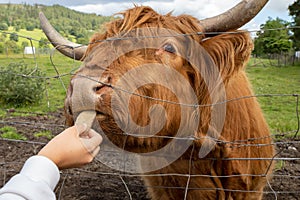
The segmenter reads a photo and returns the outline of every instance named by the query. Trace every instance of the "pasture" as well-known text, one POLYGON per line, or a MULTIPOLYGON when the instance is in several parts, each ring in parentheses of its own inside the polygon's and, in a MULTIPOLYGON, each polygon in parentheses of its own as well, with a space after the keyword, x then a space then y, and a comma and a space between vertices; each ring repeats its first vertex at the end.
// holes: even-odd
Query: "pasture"
MULTIPOLYGON (((39 102, 29 106, 23 107, 15 107, 12 105, 1 104, 0 115, 0 134, 4 133, 7 127, 15 127, 15 132, 20 135, 25 137, 22 141, 14 139, 19 139, 14 136, 0 140, 0 161, 1 165, 0 170, 0 178, 1 184, 6 182, 12 175, 18 172, 24 161, 28 157, 34 154, 53 136, 57 134, 64 129, 63 104, 69 81, 73 73, 80 67, 81 63, 62 56, 58 53, 54 53, 50 60, 50 55, 37 55, 35 60, 33 56, 13 55, 8 56, 4 55, 0 55, 0 68, 11 63, 25 62, 29 67, 33 68, 37 67, 45 73, 45 77, 39 77, 41 81, 45 81, 46 85, 43 99, 39 102)), ((298 199, 300 183, 299 179, 300 173, 300 147, 299 142, 300 138, 299 134, 295 137, 296 130, 299 129, 299 104, 297 97, 300 93, 300 65, 281 67, 270 66, 266 60, 263 65, 255 60, 251 60, 247 69, 247 73, 263 110, 274 138, 277 143, 277 151, 281 153, 277 157, 286 159, 278 160, 276 166, 274 178, 271 183, 272 187, 280 199, 298 199), (297 158, 291 161, 287 158, 297 158)), ((56 191, 57 195, 64 199, 148 199, 145 189, 139 176, 127 176, 110 170, 99 162, 96 161, 90 165, 80 169, 68 170, 63 171, 61 181, 56 191)), ((275 199, 271 191, 267 186, 267 195, 266 199, 275 199)), ((14 132, 11 128, 10 131, 14 132)))
POLYGON ((296 98, 292 94, 300 94, 300 66, 292 66, 280 67, 270 66, 264 67, 261 65, 255 65, 252 60, 250 62, 247 71, 249 77, 253 87, 255 94, 258 95, 258 99, 260 103, 272 132, 274 133, 279 132, 286 132, 297 129, 298 120, 296 113, 296 98))
MULTIPOLYGON (((80 62, 75 61, 62 56, 58 53, 54 53, 52 57, 48 55, 37 55, 35 59, 32 55, 13 55, 8 57, 4 55, 0 55, 1 62, 0 67, 6 66, 10 63, 21 63, 23 62, 27 64, 28 68, 35 69, 33 68, 38 67, 45 75, 45 77, 40 77, 39 81, 45 81, 46 83, 44 98, 38 103, 25 107, 20 107, 16 109, 24 114, 16 113, 12 115, 24 115, 28 112, 46 113, 56 111, 64 106, 62 103, 66 93, 66 89, 68 85, 71 75, 74 71, 80 67, 80 62)), ((9 109, 14 106, 8 105, 1 105, 2 110, 0 112, 0 116, 5 115, 5 109, 9 109)))
MULTIPOLYGON (((13 27, 9 27, 8 31, 5 32, 8 33, 15 33, 19 36, 17 44, 20 46, 22 46, 22 42, 27 42, 29 46, 30 44, 30 40, 29 42, 28 38, 22 36, 26 36, 31 35, 29 36, 33 39, 32 41, 34 46, 37 47, 39 46, 39 40, 42 38, 46 38, 46 37, 42 30, 38 29, 34 29, 33 31, 28 31, 25 29, 21 29, 18 31, 16 31, 13 27)), ((9 34, 6 34, 6 40, 9 40, 9 34)))

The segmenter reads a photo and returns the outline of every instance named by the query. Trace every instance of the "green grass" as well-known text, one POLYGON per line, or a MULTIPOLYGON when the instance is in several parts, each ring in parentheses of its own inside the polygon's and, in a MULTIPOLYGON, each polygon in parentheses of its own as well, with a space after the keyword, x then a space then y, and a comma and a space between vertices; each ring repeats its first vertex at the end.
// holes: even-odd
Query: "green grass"
POLYGON ((256 94, 279 94, 278 96, 258 97, 260 103, 272 132, 275 133, 292 131, 297 129, 298 123, 296 112, 296 105, 297 107, 296 97, 292 96, 292 94, 300 94, 300 66, 276 67, 271 67, 251 66, 247 68, 247 72, 256 94), (286 96, 282 96, 282 94, 287 94, 286 96))
MULTIPOLYGON (((46 82, 46 88, 44 98, 39 102, 30 106, 17 108, 17 111, 24 112, 23 114, 18 113, 10 113, 13 115, 25 115, 26 112, 32 113, 33 112, 42 113, 46 113, 55 111, 63 107, 64 99, 66 95, 66 91, 63 87, 67 88, 71 77, 71 73, 77 69, 78 69, 81 63, 65 57, 58 53, 54 53, 53 59, 54 65, 51 63, 49 55, 41 55, 36 57, 36 61, 32 56, 26 56, 24 59, 23 55, 10 55, 8 58, 4 55, 0 55, 0 59, 1 61, 0 66, 5 66, 13 62, 25 62, 28 66, 28 68, 33 68, 38 67, 41 71, 45 73, 48 78, 39 79, 46 82), (58 75, 63 75, 59 78, 53 78, 58 75), (59 73, 56 73, 55 67, 59 73)), ((0 109, 0 116, 3 116, 7 113, 3 110, 11 109, 11 106, 5 105, 0 105, 0 107, 5 109, 0 109)))
POLYGON ((9 126, 5 126, 1 128, 0 129, 0 137, 7 139, 20 140, 27 140, 27 138, 21 134, 17 133, 17 129, 15 127, 9 126))
MULTIPOLYGON (((30 40, 26 39, 28 38, 23 38, 27 36, 29 36, 33 39, 32 41, 34 46, 37 47, 39 46, 39 42, 38 41, 42 38, 46 38, 46 37, 43 31, 39 29, 35 29, 32 31, 28 31, 25 29, 21 29, 17 32, 18 31, 15 31, 13 27, 9 27, 8 31, 6 32, 10 33, 14 33, 14 32, 18 34, 19 35, 17 44, 18 44, 20 47, 23 41, 29 42, 28 43, 30 47, 30 40), (23 37, 21 36, 25 36, 23 37)), ((6 39, 9 40, 9 34, 7 34, 6 39)))
MULTIPOLYGON (((6 31, 4 32, 11 33, 17 33, 18 37, 19 35, 17 45, 20 46, 22 46, 22 42, 28 42, 28 46, 31 46, 30 39, 32 39, 33 46, 37 48, 39 47, 39 40, 41 40, 41 38, 47 38, 43 31, 40 29, 35 29, 32 31, 28 31, 25 29, 21 29, 18 31, 15 30, 14 27, 8 27, 10 28, 6 31), (29 36, 30 36, 30 38, 26 38, 29 36)), ((75 42, 75 37, 71 35, 68 35, 68 38, 75 42)), ((6 41, 8 41, 10 36, 10 34, 7 34, 6 37, 6 41)), ((1 35, 1 31, 0 33, 1 35)))
POLYGON ((51 139, 54 137, 51 131, 49 131, 45 130, 45 131, 38 132, 34 134, 34 137, 38 138, 41 137, 45 137, 50 140, 51 139))

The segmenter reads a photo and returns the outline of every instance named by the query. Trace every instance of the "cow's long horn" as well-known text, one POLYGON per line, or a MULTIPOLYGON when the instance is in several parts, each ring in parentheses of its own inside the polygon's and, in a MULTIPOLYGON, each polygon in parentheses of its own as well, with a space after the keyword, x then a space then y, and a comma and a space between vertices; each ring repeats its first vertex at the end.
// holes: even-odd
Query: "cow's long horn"
POLYGON ((268 0, 242 0, 242 1, 232 8, 225 12, 219 15, 209 18, 200 21, 200 23, 203 27, 206 33, 211 32, 222 32, 226 31, 235 30, 241 27, 248 22, 258 14, 260 10, 264 7, 268 0))
POLYGON ((60 35, 53 27, 42 12, 40 12, 39 15, 41 27, 47 37, 54 47, 64 55, 77 60, 81 60, 87 48, 87 46, 71 42, 60 35))

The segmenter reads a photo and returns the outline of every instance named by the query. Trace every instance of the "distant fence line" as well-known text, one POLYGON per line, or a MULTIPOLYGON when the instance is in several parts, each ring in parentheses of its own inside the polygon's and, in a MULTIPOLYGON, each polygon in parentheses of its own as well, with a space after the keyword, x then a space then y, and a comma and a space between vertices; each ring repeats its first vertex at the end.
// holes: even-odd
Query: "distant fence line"
MULTIPOLYGON (((270 66, 275 66, 279 67, 300 64, 300 56, 298 51, 294 52, 292 52, 286 53, 284 52, 276 54, 268 54, 262 55, 256 54, 252 54, 252 59, 254 60, 254 64, 253 65, 259 64, 265 67, 270 66), (265 61, 267 60, 268 62, 265 61)), ((34 46, 34 53, 30 52, 26 52, 26 49, 16 51, 15 49, 11 48, 5 47, 3 52, 1 53, 0 51, 0 55, 4 55, 7 57, 9 57, 13 55, 23 55, 23 57, 27 57, 45 55, 49 55, 53 52, 53 48, 35 48, 34 46)))
POLYGON ((298 54, 298 50, 297 52, 293 52, 287 53, 284 52, 276 54, 271 54, 263 55, 253 54, 252 57, 254 59, 254 63, 256 63, 256 57, 261 63, 261 58, 267 59, 270 62, 262 62, 263 67, 264 66, 268 65, 269 66, 278 66, 278 67, 291 65, 295 65, 300 63, 300 57, 298 54))
POLYGON ((1 54, 7 56, 5 57, 9 57, 13 55, 23 55, 23 57, 27 56, 36 55, 36 56, 43 55, 50 55, 52 50, 51 48, 34 48, 34 53, 30 52, 26 52, 25 48, 22 50, 15 51, 17 50, 13 48, 4 47, 3 51, 4 52, 0 53, 1 56, 1 54))
MULTIPOLYGON (((259 64, 265 67, 270 66, 277 66, 279 67, 292 65, 296 65, 300 63, 300 57, 297 53, 299 52, 292 52, 288 53, 282 52, 283 53, 275 54, 271 54, 263 55, 253 54, 252 57, 254 61, 253 65, 259 64), (265 61, 267 60, 268 62, 265 61)), ((50 55, 53 50, 54 49, 48 48, 34 48, 35 53, 29 53, 25 51, 25 49, 16 53, 15 49, 11 49, 5 46, 4 50, 0 55, 4 55, 7 57, 9 57, 13 55, 23 55, 23 57, 27 57, 45 55, 50 55)))

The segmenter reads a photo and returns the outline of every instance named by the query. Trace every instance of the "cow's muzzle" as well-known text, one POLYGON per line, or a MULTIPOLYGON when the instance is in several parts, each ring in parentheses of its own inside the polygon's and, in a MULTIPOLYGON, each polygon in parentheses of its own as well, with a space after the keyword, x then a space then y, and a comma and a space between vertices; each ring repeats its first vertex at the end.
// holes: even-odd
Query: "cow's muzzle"
POLYGON ((112 90, 111 85, 111 80, 112 80, 110 76, 106 76, 100 79, 98 77, 82 76, 78 75, 72 79, 69 91, 67 96, 69 109, 73 116, 75 122, 77 117, 82 111, 92 110, 97 112, 97 120, 104 119, 107 114, 108 114, 107 109, 107 105, 109 105, 110 94, 112 90))

